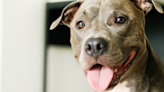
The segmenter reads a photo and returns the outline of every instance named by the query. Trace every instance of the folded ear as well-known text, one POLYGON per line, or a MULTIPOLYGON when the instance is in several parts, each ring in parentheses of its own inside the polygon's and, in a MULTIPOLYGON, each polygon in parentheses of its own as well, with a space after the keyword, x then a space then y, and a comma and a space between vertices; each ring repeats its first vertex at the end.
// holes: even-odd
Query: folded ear
POLYGON ((152 0, 152 2, 155 8, 159 13, 163 14, 164 13, 163 9, 161 5, 155 2, 153 1, 155 0, 152 0))
POLYGON ((148 13, 152 10, 153 6, 154 6, 157 11, 162 14, 164 13, 163 10, 162 6, 159 4, 155 2, 153 1, 155 0, 132 0, 137 6, 147 14, 148 13))
POLYGON ((54 30, 52 29, 56 28, 56 26, 60 23, 64 24, 68 26, 69 26, 69 25, 73 18, 76 12, 79 8, 83 1, 81 0, 82 1, 78 1, 80 0, 73 2, 66 6, 63 10, 59 18, 52 23, 50 27, 50 30, 54 30))

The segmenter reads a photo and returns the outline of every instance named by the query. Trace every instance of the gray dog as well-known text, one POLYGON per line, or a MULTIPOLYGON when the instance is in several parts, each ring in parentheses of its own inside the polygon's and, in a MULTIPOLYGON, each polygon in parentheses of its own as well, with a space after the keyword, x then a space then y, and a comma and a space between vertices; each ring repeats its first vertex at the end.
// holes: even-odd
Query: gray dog
POLYGON ((70 4, 64 8, 61 15, 57 20, 53 22, 50 28, 51 30, 55 28, 59 23, 66 25, 71 28, 71 40, 70 40, 73 52, 76 59, 80 64, 85 73, 88 80, 92 88, 97 91, 104 92, 160 92, 164 92, 164 66, 162 62, 152 48, 145 34, 145 15, 149 13, 154 7, 159 13, 163 13, 162 6, 152 0, 148 1, 149 0, 83 0, 81 1, 76 1, 70 4))

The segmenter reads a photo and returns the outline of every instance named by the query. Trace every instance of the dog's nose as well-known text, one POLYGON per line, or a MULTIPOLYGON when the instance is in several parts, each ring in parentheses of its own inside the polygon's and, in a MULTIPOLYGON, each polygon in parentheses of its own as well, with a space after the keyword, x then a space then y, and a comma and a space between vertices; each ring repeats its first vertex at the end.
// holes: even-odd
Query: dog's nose
POLYGON ((87 40, 85 44, 85 52, 89 55, 95 57, 97 60, 98 56, 99 56, 103 54, 103 51, 104 53, 107 49, 107 45, 108 45, 105 39, 101 38, 91 38, 87 40))

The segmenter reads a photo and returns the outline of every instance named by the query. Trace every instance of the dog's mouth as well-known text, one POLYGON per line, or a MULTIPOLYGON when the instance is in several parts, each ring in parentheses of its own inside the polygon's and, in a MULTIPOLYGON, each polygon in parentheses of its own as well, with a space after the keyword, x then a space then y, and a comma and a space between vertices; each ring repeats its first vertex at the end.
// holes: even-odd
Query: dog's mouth
POLYGON ((86 76, 92 88, 97 91, 104 91, 108 89, 109 88, 111 88, 118 84, 120 77, 128 70, 131 65, 136 54, 136 53, 135 49, 129 56, 127 60, 122 64, 116 67, 112 68, 108 66, 106 66, 99 64, 94 65, 93 67, 86 72, 86 76))

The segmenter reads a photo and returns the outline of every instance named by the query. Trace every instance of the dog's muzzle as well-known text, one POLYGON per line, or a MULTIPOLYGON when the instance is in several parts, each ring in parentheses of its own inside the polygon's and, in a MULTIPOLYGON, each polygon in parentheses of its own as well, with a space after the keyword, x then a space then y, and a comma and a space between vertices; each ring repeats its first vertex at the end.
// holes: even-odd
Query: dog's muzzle
MULTIPOLYGON (((84 45, 85 47, 85 53, 93 59, 95 59, 95 63, 90 64, 91 68, 86 71, 85 70, 85 74, 90 84, 94 90, 100 91, 104 91, 108 89, 109 88, 113 87, 118 84, 120 78, 127 70, 130 67, 136 53, 136 52, 134 49, 129 56, 126 61, 125 61, 121 64, 120 65, 115 67, 111 67, 102 63, 101 62, 100 58, 107 52, 109 47, 107 41, 105 39, 101 38, 91 38, 87 40, 86 41, 84 45)), ((86 61, 89 62, 90 62, 90 60, 86 61)))

